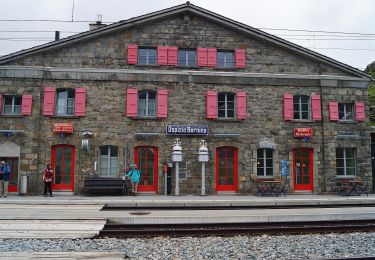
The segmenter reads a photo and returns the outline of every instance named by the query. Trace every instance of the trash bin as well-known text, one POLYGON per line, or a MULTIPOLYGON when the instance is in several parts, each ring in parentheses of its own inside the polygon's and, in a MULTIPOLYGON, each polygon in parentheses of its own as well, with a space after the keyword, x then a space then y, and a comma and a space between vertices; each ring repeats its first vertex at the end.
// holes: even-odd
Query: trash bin
POLYGON ((23 175, 21 176, 20 189, 20 195, 26 195, 27 193, 28 177, 27 175, 23 175))

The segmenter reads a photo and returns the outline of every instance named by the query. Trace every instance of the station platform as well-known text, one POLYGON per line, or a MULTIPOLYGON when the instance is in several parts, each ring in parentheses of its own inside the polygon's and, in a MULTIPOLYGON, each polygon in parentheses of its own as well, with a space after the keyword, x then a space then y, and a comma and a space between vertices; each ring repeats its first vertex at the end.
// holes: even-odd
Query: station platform
POLYGON ((226 195, 208 196, 117 196, 97 196, 93 197, 72 195, 64 195, 56 193, 54 197, 10 195, 6 198, 0 198, 0 237, 7 238, 60 238, 64 237, 77 238, 92 238, 99 234, 106 224, 140 225, 155 224, 200 224, 223 223, 259 223, 282 222, 331 221, 375 220, 375 195, 345 197, 333 195, 289 195, 282 197, 230 196, 226 195))

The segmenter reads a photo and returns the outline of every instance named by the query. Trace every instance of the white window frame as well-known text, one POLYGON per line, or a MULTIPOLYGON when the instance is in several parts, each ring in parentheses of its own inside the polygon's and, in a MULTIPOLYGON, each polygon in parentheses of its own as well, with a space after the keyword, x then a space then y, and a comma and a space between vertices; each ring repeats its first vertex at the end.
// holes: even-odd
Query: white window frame
POLYGON ((257 151, 257 176, 260 177, 270 177, 274 176, 274 150, 269 148, 259 148, 257 151), (271 167, 267 167, 267 159, 272 159, 272 165, 271 167), (263 162, 263 167, 258 167, 258 160, 262 160, 263 162), (267 151, 271 151, 272 155, 272 157, 271 158, 267 158, 267 151), (267 175, 267 169, 270 168, 272 169, 272 175, 267 175), (258 156, 258 151, 259 151, 262 150, 262 156, 260 159, 258 156), (263 173, 261 174, 259 174, 258 169, 263 169, 263 173))
POLYGON ((293 98, 293 116, 294 120, 311 120, 311 100, 310 96, 306 95, 294 95, 293 98), (302 104, 306 104, 302 102, 302 98, 307 98, 307 118, 303 118, 303 114, 302 113, 306 111, 302 111, 302 104), (294 99, 297 98, 298 96, 298 118, 295 118, 295 115, 296 111, 294 110, 294 106, 295 104, 294 99))
POLYGON ((234 51, 217 50, 217 67, 220 68, 234 68, 235 66, 235 56, 234 51), (218 55, 219 55, 222 54, 224 55, 224 59, 223 63, 220 63, 219 60, 218 55), (231 60, 229 56, 229 55, 230 53, 231 55, 231 60))
POLYGON ((336 148, 336 171, 337 176, 356 176, 356 169, 357 153, 356 148, 336 148), (354 175, 352 174, 348 174, 347 171, 348 171, 347 160, 348 160, 350 159, 354 160, 354 175), (338 165, 337 160, 343 160, 343 167, 339 167, 342 168, 344 170, 344 174, 338 174, 338 170, 339 168, 337 165, 338 165), (354 158, 348 158, 347 155, 347 151, 350 150, 348 149, 353 150, 354 158), (337 156, 337 152, 339 149, 342 150, 343 154, 343 158, 338 158, 337 156))
POLYGON ((144 117, 155 118, 157 113, 157 92, 152 90, 142 90, 138 92, 138 116, 142 118, 144 117), (144 93, 146 93, 146 99, 141 99, 140 96, 140 95, 144 93), (145 101, 145 106, 143 109, 141 106, 141 100, 143 100, 145 101), (155 95, 155 99, 151 99, 150 98, 151 91, 155 95), (154 100, 154 106, 152 109, 150 102, 153 100, 154 100), (145 112, 143 116, 142 110, 146 111, 145 112), (154 114, 151 114, 151 110, 154 111, 154 114))
POLYGON ((179 66, 189 67, 193 67, 196 66, 197 59, 196 50, 192 49, 178 49, 178 58, 180 57, 180 52, 184 52, 185 59, 183 64, 182 65, 182 60, 178 59, 178 67, 179 66), (189 55, 187 54, 191 53, 189 52, 194 53, 194 64, 188 64, 192 61, 190 60, 189 59, 189 55))
POLYGON ((218 118, 233 119, 236 117, 236 96, 234 93, 228 92, 222 92, 218 93, 218 117, 218 118), (228 95, 232 95, 233 96, 233 117, 229 117, 228 114, 228 110, 229 110, 228 106, 228 102, 232 102, 232 101, 228 101, 228 95), (220 109, 219 102, 223 102, 219 100, 219 96, 221 95, 225 95, 224 102, 224 109, 220 109), (223 117, 219 115, 220 114, 219 111, 223 111, 224 110, 225 112, 225 116, 223 117))
POLYGON ((100 146, 99 151, 100 160, 99 171, 99 176, 104 177, 110 177, 117 176, 119 171, 119 149, 117 146, 113 146, 109 145, 107 146, 100 146), (117 170, 115 174, 111 175, 111 163, 113 160, 111 159, 116 157, 112 156, 111 155, 111 150, 113 149, 117 149, 117 162, 116 166, 117 170), (101 149, 106 147, 107 151, 107 155, 105 155, 107 160, 107 165, 105 166, 106 172, 106 173, 101 170, 104 168, 102 164, 102 153, 101 149))
POLYGON ((55 114, 58 116, 73 116, 75 111, 75 90, 73 89, 58 89, 56 95, 56 101, 55 114), (69 92, 73 94, 73 98, 69 97, 69 92), (63 94, 66 94, 66 97, 63 97, 63 94))
POLYGON ((338 104, 339 110, 339 121, 354 121, 355 119, 354 103, 340 103, 338 104), (349 118, 348 119, 347 110, 350 105, 352 111, 351 113, 353 117, 349 118), (345 115, 343 116, 345 117, 340 117, 341 114, 345 115))
POLYGON ((21 115, 22 105, 22 96, 16 95, 5 95, 3 98, 3 102, 2 113, 5 115, 21 115), (8 98, 11 98, 12 104, 10 105, 6 105, 6 101, 4 101, 8 98), (21 104, 19 105, 15 105, 16 98, 20 98, 21 104), (10 107, 10 111, 8 110, 10 107))
POLYGON ((138 64, 141 65, 157 65, 158 59, 157 48, 151 47, 140 47, 139 49, 138 64), (150 59, 151 55, 150 53, 151 51, 155 52, 155 63, 150 63, 150 59), (145 50, 146 51, 146 55, 145 56, 141 56, 141 50, 145 50), (142 63, 140 62, 144 60, 140 57, 145 57, 145 63, 142 63))

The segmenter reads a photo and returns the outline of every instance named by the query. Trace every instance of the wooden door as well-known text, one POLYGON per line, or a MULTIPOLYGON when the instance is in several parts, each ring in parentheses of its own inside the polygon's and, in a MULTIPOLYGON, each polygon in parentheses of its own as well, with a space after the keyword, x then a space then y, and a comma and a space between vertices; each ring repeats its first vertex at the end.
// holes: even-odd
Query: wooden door
POLYGON ((63 190, 74 191, 74 176, 75 154, 75 147, 71 145, 57 145, 52 147, 52 169, 54 169, 54 179, 52 184, 53 190, 63 190))
POLYGON ((313 149, 307 148, 297 148, 293 150, 293 170, 294 186, 294 190, 300 190, 313 191, 314 186, 313 185, 313 149))
POLYGON ((135 152, 134 156, 136 165, 140 171, 140 183, 139 181, 138 191, 145 191, 158 192, 158 148, 153 146, 139 146, 135 148, 135 152))
POLYGON ((234 147, 224 146, 225 147, 220 147, 216 149, 216 191, 231 191, 238 192, 238 158, 237 160, 238 153, 238 149, 234 147))

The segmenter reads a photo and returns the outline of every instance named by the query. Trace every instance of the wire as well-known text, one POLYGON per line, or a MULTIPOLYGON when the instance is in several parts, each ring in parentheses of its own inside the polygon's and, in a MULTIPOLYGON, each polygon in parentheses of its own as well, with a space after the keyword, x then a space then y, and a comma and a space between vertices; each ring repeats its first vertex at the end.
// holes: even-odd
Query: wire
POLYGON ((296 40, 310 40, 327 41, 358 41, 362 41, 362 40, 366 41, 371 41, 375 40, 375 38, 348 38, 344 39, 340 38, 322 39, 310 38, 301 39, 303 38, 289 38, 287 37, 283 39, 296 40))
POLYGON ((373 33, 365 33, 353 32, 349 32, 331 31, 316 30, 312 30, 294 29, 285 29, 277 28, 279 29, 273 28, 259 28, 257 29, 266 30, 274 30, 285 31, 302 32, 308 32, 323 33, 340 34, 357 35, 364 35, 375 36, 375 34, 373 33))
MULTIPOLYGON (((22 30, 0 30, 0 33, 29 33, 27 32, 34 33, 34 32, 41 33, 49 33, 53 32, 53 33, 56 31, 46 31, 30 30, 26 31, 22 30)), ((61 33, 73 33, 71 34, 77 33, 81 33, 81 32, 65 31, 58 31, 61 33)))

